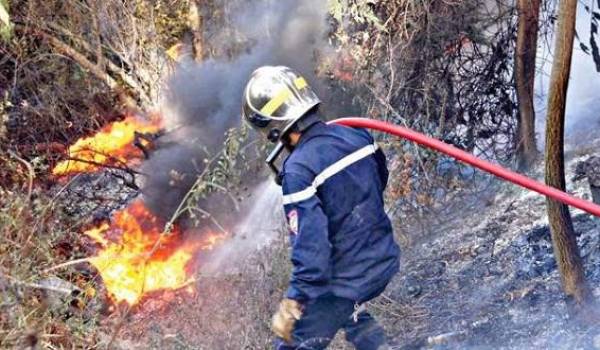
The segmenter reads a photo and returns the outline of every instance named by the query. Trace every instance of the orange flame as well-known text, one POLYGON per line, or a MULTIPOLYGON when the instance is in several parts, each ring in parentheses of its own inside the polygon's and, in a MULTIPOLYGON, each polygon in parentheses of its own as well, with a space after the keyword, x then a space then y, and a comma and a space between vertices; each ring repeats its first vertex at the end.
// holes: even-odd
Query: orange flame
POLYGON ((105 224, 84 233, 102 246, 98 254, 90 259, 91 264, 97 268, 112 299, 118 303, 123 301, 130 305, 136 304, 148 293, 164 290, 174 290, 186 287, 188 291, 193 290, 193 279, 189 270, 189 264, 199 251, 212 249, 226 238, 224 234, 215 234, 205 235, 200 239, 183 241, 179 229, 175 226, 169 234, 162 234, 163 224, 144 205, 142 201, 138 200, 133 203, 127 208, 114 214, 112 225, 105 224))
POLYGON ((58 163, 54 168, 52 172, 54 176, 61 176, 70 175, 83 172, 93 172, 97 171, 104 165, 126 164, 129 160, 142 156, 141 151, 132 144, 135 138, 135 132, 144 133, 157 133, 161 128, 161 122, 158 118, 148 121, 142 120, 134 116, 130 116, 123 120, 115 122, 104 127, 97 133, 93 136, 79 139, 76 143, 69 147, 68 154, 69 159, 58 163))

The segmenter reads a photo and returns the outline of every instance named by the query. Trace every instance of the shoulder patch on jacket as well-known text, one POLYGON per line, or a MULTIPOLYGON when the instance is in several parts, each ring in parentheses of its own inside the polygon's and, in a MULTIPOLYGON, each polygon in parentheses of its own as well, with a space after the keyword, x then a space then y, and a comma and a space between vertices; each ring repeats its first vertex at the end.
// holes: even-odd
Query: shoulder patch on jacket
POLYGON ((298 232, 299 225, 298 222, 298 213, 296 209, 294 209, 289 212, 287 216, 289 228, 292 233, 296 235, 298 232))

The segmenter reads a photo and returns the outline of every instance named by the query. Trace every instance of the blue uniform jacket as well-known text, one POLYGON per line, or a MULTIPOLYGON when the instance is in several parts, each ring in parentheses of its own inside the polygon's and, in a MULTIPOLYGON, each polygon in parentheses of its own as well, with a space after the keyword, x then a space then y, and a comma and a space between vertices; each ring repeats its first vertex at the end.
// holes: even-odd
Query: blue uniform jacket
POLYGON ((283 202, 291 233, 293 271, 286 297, 300 301, 305 301, 329 294, 361 302, 369 300, 379 295, 399 268, 400 249, 394 240, 390 221, 384 210, 383 194, 388 178, 385 156, 378 148, 370 134, 365 130, 318 122, 303 133, 299 142, 284 163, 282 173, 283 202))

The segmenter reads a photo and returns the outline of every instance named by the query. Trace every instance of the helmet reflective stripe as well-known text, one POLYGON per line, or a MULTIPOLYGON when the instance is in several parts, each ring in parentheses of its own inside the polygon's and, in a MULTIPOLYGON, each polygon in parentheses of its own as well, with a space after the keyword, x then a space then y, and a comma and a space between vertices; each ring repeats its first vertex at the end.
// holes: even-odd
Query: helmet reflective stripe
MULTIPOLYGON (((272 116, 272 114, 292 96, 293 92, 287 87, 285 87, 278 93, 260 110, 261 114, 268 116, 272 116)), ((305 79, 301 77, 294 80, 295 89, 301 90, 309 85, 307 84, 305 79)))
POLYGON ((306 80, 302 77, 295 79, 294 83, 297 89, 300 90, 308 86, 306 80))
POLYGON ((301 191, 286 195, 283 198, 283 204, 285 205, 302 202, 309 199, 317 193, 317 188, 323 184, 327 180, 349 166, 370 155, 374 154, 378 150, 378 145, 375 143, 364 147, 346 156, 328 167, 315 177, 311 185, 305 189, 301 191))

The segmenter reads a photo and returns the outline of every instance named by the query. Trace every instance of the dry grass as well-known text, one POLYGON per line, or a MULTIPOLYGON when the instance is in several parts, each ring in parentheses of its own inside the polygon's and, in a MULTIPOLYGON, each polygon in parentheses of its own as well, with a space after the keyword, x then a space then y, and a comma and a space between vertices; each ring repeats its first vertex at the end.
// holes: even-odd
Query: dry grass
POLYGON ((15 181, 13 186, 0 189, 0 277, 0 348, 46 348, 50 349, 67 348, 94 348, 99 342, 99 333, 97 327, 101 302, 95 292, 92 276, 72 270, 58 270, 51 274, 44 273, 45 269, 70 260, 80 258, 86 254, 81 247, 75 229, 80 225, 61 213, 60 205, 52 198, 35 189, 29 194, 27 185, 29 181, 27 173, 23 171, 23 165, 3 156, 4 164, 3 172, 10 173, 15 181))

